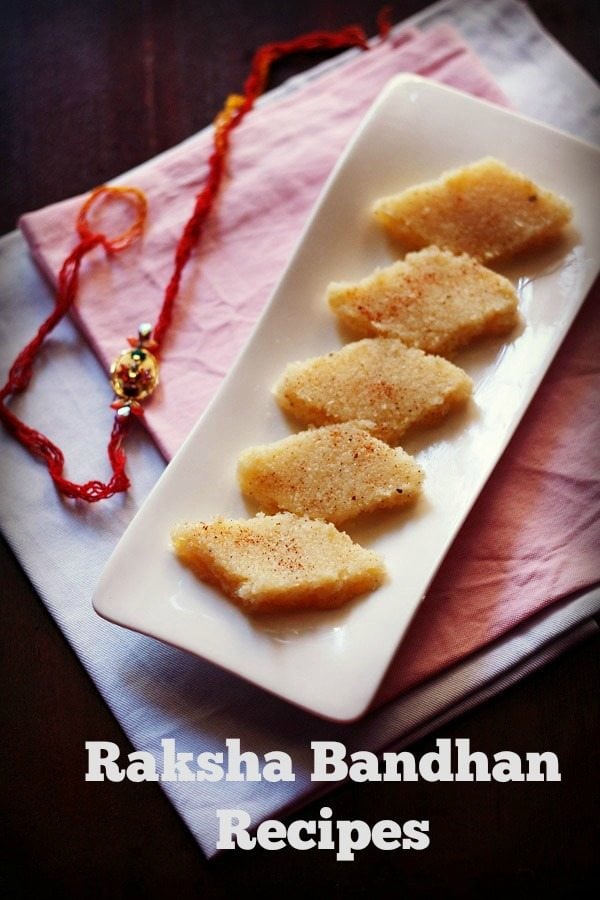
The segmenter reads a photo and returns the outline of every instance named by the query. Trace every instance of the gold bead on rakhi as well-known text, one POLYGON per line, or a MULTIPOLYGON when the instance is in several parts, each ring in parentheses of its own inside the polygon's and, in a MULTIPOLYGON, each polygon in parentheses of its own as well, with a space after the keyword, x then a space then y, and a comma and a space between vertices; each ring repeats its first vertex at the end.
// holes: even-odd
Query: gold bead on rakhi
POLYGON ((117 398, 111 405, 120 417, 127 417, 132 413, 139 416, 143 415, 143 408, 140 402, 152 394, 159 382, 159 367, 157 359, 153 352, 158 345, 152 338, 152 326, 148 323, 142 323, 139 327, 137 337, 127 339, 131 347, 121 352, 110 368, 110 381, 117 398))

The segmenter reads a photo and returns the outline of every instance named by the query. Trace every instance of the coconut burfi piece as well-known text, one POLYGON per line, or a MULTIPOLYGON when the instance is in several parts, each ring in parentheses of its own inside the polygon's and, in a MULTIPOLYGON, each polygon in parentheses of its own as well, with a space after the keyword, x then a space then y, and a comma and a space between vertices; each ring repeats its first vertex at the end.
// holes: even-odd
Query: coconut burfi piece
POLYGON ((398 239, 409 249, 418 249, 431 244, 457 252, 466 252, 483 262, 508 258, 526 249, 545 244, 555 239, 572 217, 571 207, 564 199, 538 186, 532 181, 494 158, 487 157, 472 164, 445 173, 437 180, 417 185, 398 194, 379 199, 374 206, 375 217, 391 235, 398 239))
POLYGON ((394 449, 373 436, 359 423, 343 423, 312 429, 290 436, 272 444, 249 448, 239 457, 238 474, 241 490, 266 512, 285 510, 338 524, 362 513, 382 508, 400 507, 415 502, 421 491, 423 472, 413 458, 400 448, 394 449))
POLYGON ((236 521, 218 517, 215 521, 179 525, 172 534, 172 542, 177 557, 201 579, 219 588, 248 612, 261 613, 302 608, 336 608, 358 595, 374 590, 385 578, 385 569, 378 555, 359 546, 346 534, 337 530, 334 525, 285 512, 272 516, 258 515, 251 519, 236 521))
POLYGON ((458 255, 430 246, 418 252, 409 253, 405 259, 379 269, 357 283, 335 282, 329 285, 327 295, 329 305, 343 323, 358 335, 400 338, 406 345, 418 347, 428 352, 447 356, 481 336, 504 335, 514 327, 518 320, 518 299, 515 289, 509 280, 485 267, 467 254, 458 255))
POLYGON ((364 338, 327 355, 289 364, 274 390, 281 408, 303 424, 321 425, 368 419, 371 433, 388 443, 397 444, 404 433, 413 426, 430 426, 437 423, 453 410, 464 405, 472 393, 472 382, 465 372, 442 357, 426 354, 419 349, 407 347, 402 341, 390 338, 364 338))

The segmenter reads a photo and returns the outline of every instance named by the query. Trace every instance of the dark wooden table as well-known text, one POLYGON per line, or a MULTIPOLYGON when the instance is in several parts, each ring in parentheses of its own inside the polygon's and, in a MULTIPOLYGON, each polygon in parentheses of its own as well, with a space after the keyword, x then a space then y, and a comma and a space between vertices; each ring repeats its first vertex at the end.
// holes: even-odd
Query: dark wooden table
MULTIPOLYGON (((268 898, 297 883, 298 891, 344 897, 587 896, 598 873, 598 833, 597 829, 599 637, 589 640, 509 691, 412 748, 417 755, 431 748, 435 737, 469 737, 473 746, 491 754, 500 749, 554 751, 560 758, 563 779, 560 784, 348 784, 337 789, 328 800, 339 819, 430 818, 435 839, 426 852, 409 854, 364 850, 353 863, 336 863, 333 853, 321 851, 235 852, 206 863, 190 835, 155 784, 85 783, 85 740, 112 740, 128 752, 127 740, 35 594, 10 550, 2 543, 2 739, 2 895, 16 897, 52 889, 58 897, 230 897, 255 889, 268 898)), ((314 28, 335 28, 356 20, 372 34, 379 3, 357 0, 306 0, 302 2, 191 0, 3 0, 0 11, 3 176, 0 233, 12 231, 19 213, 82 191, 137 164, 190 135, 211 121, 226 95, 241 86, 253 49, 262 42, 286 38, 314 28)), ((598 76, 598 18, 594 1, 535 0, 531 5, 549 31, 593 74, 598 76)), ((407 0, 394 4, 394 19, 402 19, 426 4, 407 0)), ((279 67, 276 82, 310 62, 302 60, 279 67)), ((309 804, 301 817, 318 819, 319 803, 309 804)))

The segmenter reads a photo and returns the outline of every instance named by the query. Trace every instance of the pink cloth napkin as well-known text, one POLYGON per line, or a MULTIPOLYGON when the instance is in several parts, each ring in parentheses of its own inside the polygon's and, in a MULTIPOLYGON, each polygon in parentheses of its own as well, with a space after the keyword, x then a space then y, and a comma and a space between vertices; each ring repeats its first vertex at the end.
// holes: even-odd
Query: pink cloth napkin
MULTIPOLYGON (((498 102, 505 100, 479 61, 450 27, 443 25, 423 35, 410 28, 392 42, 384 42, 275 103, 255 109, 234 134, 227 181, 204 233, 196 265, 189 266, 161 361, 161 386, 146 409, 146 424, 165 456, 171 458, 206 406, 241 349, 287 263, 326 178, 373 100, 391 77, 405 71, 427 75, 498 102)), ((146 191, 150 206, 149 226, 144 241, 106 263, 100 249, 83 271, 78 306, 80 324, 107 367, 142 321, 153 321, 171 271, 174 247, 202 181, 211 144, 211 135, 204 133, 127 175, 125 181, 146 191)), ((74 239, 73 224, 82 199, 77 197, 23 217, 20 225, 40 266, 53 281, 74 239)))
POLYGON ((446 557, 388 671, 375 702, 380 703, 435 674, 497 638, 553 602, 600 581, 600 315, 600 282, 591 292, 520 425, 446 557))
MULTIPOLYGON (((452 29, 444 25, 423 33, 408 28, 392 42, 382 43, 276 101, 256 108, 235 134, 227 182, 204 234, 197 262, 187 272, 170 335, 163 352, 162 385, 146 412, 148 428, 167 458, 174 453, 206 405, 241 348, 287 262, 326 177, 372 101, 392 75, 407 71, 421 74, 500 103, 507 102, 476 57, 452 29)), ((376 701, 381 702, 438 672, 496 638, 552 602, 599 580, 598 461, 600 442, 596 409, 600 378, 593 348, 598 346, 600 324, 590 298, 505 455, 451 549, 390 668, 376 701)), ((203 133, 129 174, 124 181, 144 189, 150 201, 150 225, 142 243, 107 263, 100 252, 89 260, 82 278, 77 319, 107 367, 140 321, 152 320, 171 269, 173 248, 204 174, 211 136, 203 133)), ((82 198, 75 198, 23 217, 21 225, 37 261, 51 280, 74 242, 73 223, 82 198)))

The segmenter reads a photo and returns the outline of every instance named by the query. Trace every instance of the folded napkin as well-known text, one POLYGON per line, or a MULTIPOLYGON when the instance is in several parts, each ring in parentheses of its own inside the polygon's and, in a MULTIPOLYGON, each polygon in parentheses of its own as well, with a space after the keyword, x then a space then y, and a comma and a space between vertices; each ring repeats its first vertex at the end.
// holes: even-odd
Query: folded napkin
POLYGON ((378 703, 421 681, 510 630, 515 625, 560 598, 600 581, 600 419, 597 412, 600 407, 600 319, 598 312, 600 285, 596 285, 557 355, 532 404, 450 550, 393 661, 377 698, 378 703))
MULTIPOLYGON (((222 749, 226 737, 240 736, 244 747, 262 753, 276 746, 291 753, 299 776, 295 784, 216 784, 192 790, 187 784, 163 784, 164 789, 208 855, 215 853, 216 807, 245 807, 256 822, 300 802, 311 789, 307 745, 311 739, 342 739, 350 749, 378 749, 440 723, 453 703, 463 709, 531 669, 533 652, 578 618, 561 618, 562 604, 556 602, 543 619, 533 615, 542 605, 598 578, 597 563, 597 431, 590 405, 598 388, 598 362, 589 354, 599 332, 590 297, 506 454, 447 558, 381 688, 379 703, 411 685, 422 683, 349 727, 319 721, 202 661, 105 622, 91 612, 90 594, 112 547, 163 467, 154 447, 134 432, 129 451, 134 483, 129 495, 96 508, 69 507, 58 500, 45 472, 10 441, 2 439, 0 524, 41 596, 135 746, 157 753, 164 735, 193 752, 222 749), (510 641, 473 653, 526 616, 528 630, 514 629, 510 641), (489 680, 510 669, 512 674, 487 687, 489 680), (510 495, 513 520, 502 509, 510 495), (450 671, 425 681, 432 672, 450 671)), ((454 24, 476 49, 515 107, 587 137, 598 127, 598 91, 586 74, 545 34, 523 4, 508 0, 447 0, 420 14, 413 24, 436 27, 422 34, 404 28, 397 42, 338 59, 321 76, 295 81, 294 90, 278 91, 267 112, 274 117, 280 102, 294 124, 294 99, 315 90, 315 104, 338 108, 327 100, 337 77, 347 85, 345 72, 372 59, 438 47, 440 67, 435 77, 454 72, 447 82, 502 102, 482 67, 457 34, 436 26, 454 24), (319 101, 317 85, 328 86, 319 101)), ((81 347, 69 322, 61 324, 49 354, 57 359, 36 377, 34 390, 15 402, 21 414, 64 444, 73 477, 86 477, 103 459, 102 437, 110 426, 104 373, 81 347)), ((140 310, 131 309, 124 271, 99 257, 82 279, 81 325, 93 338, 106 363, 120 349, 123 338, 160 303, 160 273, 142 275, 135 259, 122 260, 124 268, 134 265, 147 290, 140 310), (113 303, 119 312, 102 330, 102 317, 113 303), (100 294, 88 295, 89 277, 100 294)), ((235 287, 235 316, 246 329, 271 290, 267 281, 245 294, 253 263, 241 278, 230 262, 225 282, 213 288, 204 268, 217 236, 234 242, 228 253, 241 260, 238 228, 226 231, 249 146, 241 129, 237 134, 231 182, 227 184, 197 266, 186 284, 179 315, 186 326, 195 297, 213 296, 230 310, 235 287), (240 313, 239 301, 249 295, 258 298, 240 313)), ((5 314, 0 320, 0 348, 3 356, 16 352, 48 309, 48 298, 14 234, 0 243, 5 314)), ((56 271, 72 240, 73 214, 79 199, 24 219, 35 252, 48 275, 56 271)), ((186 163, 188 148, 196 141, 208 146, 206 132, 123 179, 147 188, 155 216, 157 187, 178 203, 180 187, 154 183, 153 168, 179 159, 189 181, 184 187, 188 198, 201 178, 201 162, 186 163)), ((304 156, 297 155, 298 166, 279 182, 283 209, 298 203, 304 216, 313 200, 305 201, 303 191, 320 189, 304 182, 304 156)), ((188 208, 185 201, 169 235, 152 225, 139 259, 145 266, 164 241, 169 253, 188 208)), ((216 359, 216 372, 195 369, 194 392, 206 381, 216 385, 225 366, 216 359)), ((287 242, 288 255, 296 238, 278 229, 271 243, 287 242)), ((165 451, 179 441, 171 431, 158 437, 165 451)), ((255 232, 261 253, 279 253, 255 232)), ((256 188, 257 208, 270 173, 256 188)), ((165 364, 182 332, 165 348, 165 364)), ((412 56, 416 68, 432 61, 412 56)), ((276 133, 281 148, 288 149, 284 135, 276 133)), ((589 615, 592 608, 584 605, 577 615, 589 615)), ((164 394, 164 411, 174 410, 164 394)), ((266 101, 252 116, 268 110, 266 101)), ((198 397, 201 407, 211 391, 198 397)), ((191 350, 183 358, 193 364, 191 350)))

